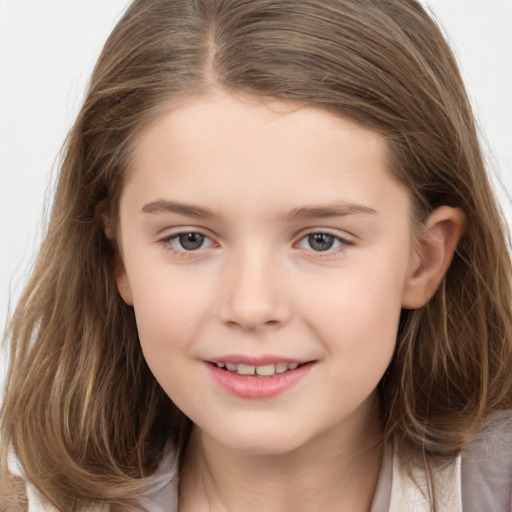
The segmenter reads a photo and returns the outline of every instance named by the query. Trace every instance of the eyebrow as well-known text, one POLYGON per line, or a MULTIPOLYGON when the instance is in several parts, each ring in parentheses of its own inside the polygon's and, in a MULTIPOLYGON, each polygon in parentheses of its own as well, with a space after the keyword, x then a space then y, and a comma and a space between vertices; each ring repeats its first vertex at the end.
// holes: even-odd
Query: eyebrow
MULTIPOLYGON (((338 217, 360 214, 377 214, 376 210, 366 206, 354 203, 340 202, 336 202, 331 204, 318 206, 309 206, 296 208, 282 216, 289 222, 299 220, 316 219, 338 217)), ((212 210, 202 207, 190 205, 173 201, 160 199, 145 204, 142 209, 143 213, 156 214, 174 213, 194 218, 204 219, 219 217, 212 210)))
POLYGON ((217 216, 210 210, 202 207, 189 205, 172 201, 164 200, 158 200, 147 203, 143 206, 142 211, 146 213, 153 214, 174 213, 190 217, 203 219, 204 218, 211 218, 217 216))
POLYGON ((372 208, 362 205, 353 203, 341 202, 336 202, 328 205, 302 207, 294 209, 286 215, 286 220, 288 221, 314 219, 318 219, 336 217, 340 217, 359 214, 375 214, 378 212, 372 208))

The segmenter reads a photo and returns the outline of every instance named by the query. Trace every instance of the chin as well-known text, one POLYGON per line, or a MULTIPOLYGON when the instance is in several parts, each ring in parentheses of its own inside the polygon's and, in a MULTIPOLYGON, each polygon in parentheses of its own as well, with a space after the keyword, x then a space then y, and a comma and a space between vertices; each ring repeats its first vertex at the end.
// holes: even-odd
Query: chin
POLYGON ((304 432, 290 432, 290 429, 269 427, 265 428, 261 425, 259 427, 251 426, 247 428, 231 429, 224 429, 220 432, 208 432, 207 435, 211 437, 219 444, 231 451, 241 454, 259 456, 271 456, 284 455, 290 453, 307 444, 310 439, 304 432))
POLYGON ((263 440, 259 443, 253 441, 255 440, 247 440, 247 442, 232 443, 224 446, 232 451, 242 455, 253 456, 281 456, 289 454, 293 452, 302 446, 302 443, 290 443, 289 439, 285 440, 273 440, 273 442, 268 442, 268 440, 263 440))

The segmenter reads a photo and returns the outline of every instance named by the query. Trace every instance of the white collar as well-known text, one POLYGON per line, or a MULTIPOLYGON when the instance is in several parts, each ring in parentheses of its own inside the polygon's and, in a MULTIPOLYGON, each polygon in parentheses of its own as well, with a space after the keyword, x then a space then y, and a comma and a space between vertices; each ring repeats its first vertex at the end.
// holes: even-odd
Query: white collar
MULTIPOLYGON (((402 466, 395 447, 393 458, 393 472, 389 512, 431 512, 431 507, 427 497, 427 480, 424 470, 418 468, 412 469, 410 475, 402 466)), ((437 503, 436 512, 462 512, 461 479, 461 459, 460 455, 444 466, 431 470, 437 503)))

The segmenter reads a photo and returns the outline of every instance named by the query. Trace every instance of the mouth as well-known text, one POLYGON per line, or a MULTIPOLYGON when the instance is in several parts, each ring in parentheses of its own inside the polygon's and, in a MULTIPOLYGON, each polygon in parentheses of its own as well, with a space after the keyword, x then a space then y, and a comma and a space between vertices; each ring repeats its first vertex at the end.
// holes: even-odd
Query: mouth
POLYGON ((224 371, 243 376, 267 377, 271 377, 289 372, 309 364, 313 364, 313 361, 303 363, 293 362, 283 362, 271 363, 260 365, 254 365, 243 363, 236 363, 219 361, 217 362, 210 362, 210 364, 224 371))
POLYGON ((317 361, 313 360, 307 361, 301 361, 265 356, 257 358, 240 356, 228 356, 216 360, 204 361, 210 369, 211 375, 218 384, 233 395, 246 399, 264 399, 276 396, 295 386, 309 374, 317 361))

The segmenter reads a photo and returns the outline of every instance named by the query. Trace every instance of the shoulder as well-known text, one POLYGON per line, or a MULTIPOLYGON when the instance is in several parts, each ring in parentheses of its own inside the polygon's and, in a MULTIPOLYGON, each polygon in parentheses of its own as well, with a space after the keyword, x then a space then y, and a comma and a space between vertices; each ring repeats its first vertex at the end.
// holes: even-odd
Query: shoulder
MULTIPOLYGON (((177 512, 178 496, 178 453, 169 445, 164 452, 159 470, 148 482, 147 488, 140 499, 140 503, 133 512, 177 512)), ((0 512, 60 512, 57 508, 50 504, 34 485, 25 477, 23 469, 14 455, 10 452, 8 464, 10 473, 16 482, 17 491, 16 506, 7 504, 0 489, 0 512)), ((87 508, 87 512, 109 512, 110 506, 98 504, 87 508)))
MULTIPOLYGON (((140 503, 140 508, 137 506, 137 512, 177 512, 177 495, 178 493, 177 480, 173 480, 165 485, 161 485, 159 489, 155 491, 153 495, 141 498, 140 503)), ((23 499, 15 505, 6 505, 5 507, 0 499, 0 512, 15 512, 15 510, 21 512, 59 512, 59 510, 49 503, 30 482, 25 481, 24 486, 23 499)), ((87 512, 109 512, 109 507, 104 505, 98 505, 87 508, 87 512)))
POLYGON ((512 411, 505 411, 494 414, 489 418, 480 432, 474 436, 462 454, 461 461, 461 487, 464 512, 478 512, 485 510, 496 512, 510 512, 512 508, 512 411))

